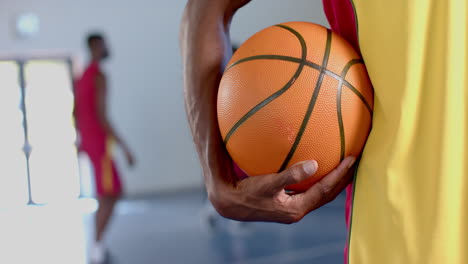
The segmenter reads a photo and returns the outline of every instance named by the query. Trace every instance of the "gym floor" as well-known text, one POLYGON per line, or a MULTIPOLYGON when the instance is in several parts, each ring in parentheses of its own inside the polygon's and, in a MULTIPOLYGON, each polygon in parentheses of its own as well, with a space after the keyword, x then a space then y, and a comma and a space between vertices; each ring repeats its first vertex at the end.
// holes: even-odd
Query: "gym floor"
MULTIPOLYGON (((334 202, 308 215, 299 223, 292 225, 285 225, 266 223, 241 223, 227 220, 220 217, 208 218, 203 192, 192 192, 181 195, 171 195, 149 199, 125 200, 118 205, 116 215, 110 227, 106 240, 110 250, 110 264, 200 263, 219 264, 227 263, 238 264, 280 264, 343 263, 343 251, 346 238, 344 219, 344 194, 340 195, 334 202)), ((95 201, 91 199, 81 199, 60 205, 34 206, 0 211, 0 244, 4 250, 0 256, 0 263, 18 264, 29 263, 86 264, 86 253, 93 229, 93 213, 96 207, 95 201)))

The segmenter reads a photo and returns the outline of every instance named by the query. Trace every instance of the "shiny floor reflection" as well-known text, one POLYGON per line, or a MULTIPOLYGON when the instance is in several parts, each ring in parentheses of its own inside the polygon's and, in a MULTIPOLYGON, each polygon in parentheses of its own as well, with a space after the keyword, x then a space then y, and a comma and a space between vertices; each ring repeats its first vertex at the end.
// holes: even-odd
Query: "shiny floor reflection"
MULTIPOLYGON (((204 195, 200 192, 194 192, 181 195, 173 195, 136 200, 127 200, 120 203, 117 208, 116 216, 111 225, 106 239, 110 249, 112 264, 198 263, 267 264, 343 263, 343 250, 346 237, 344 222, 344 196, 340 196, 331 204, 309 215, 300 223, 292 225, 283 225, 267 223, 253 223, 243 224, 218 217, 214 219, 214 226, 209 225, 204 216, 204 195)), ((46 206, 33 206, 0 210, 0 244, 3 250, 0 256, 0 263, 18 264, 29 263, 85 264, 87 259, 87 250, 93 229, 93 213, 96 208, 96 202, 90 198, 46 206)))

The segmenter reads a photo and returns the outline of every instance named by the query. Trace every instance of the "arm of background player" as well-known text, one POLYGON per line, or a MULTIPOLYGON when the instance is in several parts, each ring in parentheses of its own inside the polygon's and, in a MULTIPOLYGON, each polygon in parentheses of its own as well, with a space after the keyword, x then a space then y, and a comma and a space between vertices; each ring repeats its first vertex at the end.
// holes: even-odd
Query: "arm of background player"
POLYGON ((73 100, 74 98, 72 113, 73 120, 75 127, 76 130, 79 134, 79 129, 77 119, 77 100, 76 93, 77 85, 75 80, 72 80, 73 86, 72 85, 73 100))
POLYGON ((107 111, 108 107, 107 102, 107 82, 105 77, 103 74, 99 74, 96 79, 97 99, 96 97, 97 103, 97 114, 101 124, 105 131, 107 135, 111 137, 121 146, 125 153, 128 164, 132 166, 134 162, 134 158, 125 142, 122 139, 116 132, 109 120, 107 111))
POLYGON ((96 83, 97 95, 96 100, 97 112, 98 118, 107 135, 111 137, 116 140, 120 145, 122 141, 113 128, 111 124, 108 119, 107 110, 107 80, 103 74, 99 74, 96 78, 96 83))

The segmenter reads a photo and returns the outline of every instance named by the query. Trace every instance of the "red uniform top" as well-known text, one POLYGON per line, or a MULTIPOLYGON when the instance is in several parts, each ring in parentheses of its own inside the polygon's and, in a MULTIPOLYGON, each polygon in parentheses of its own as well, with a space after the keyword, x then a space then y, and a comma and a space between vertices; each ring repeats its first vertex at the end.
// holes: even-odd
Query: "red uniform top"
POLYGON ((96 183, 96 189, 98 196, 111 196, 120 195, 122 191, 121 183, 117 169, 113 160, 111 147, 112 143, 105 130, 98 115, 98 104, 96 80, 102 73, 97 62, 93 62, 87 68, 76 84, 75 99, 76 122, 80 133, 81 140, 80 149, 88 154, 94 168, 96 183))
POLYGON ((102 74, 100 69, 98 63, 94 62, 88 66, 80 80, 76 84, 75 98, 76 106, 76 120, 81 138, 81 149, 86 152, 90 151, 92 147, 98 144, 105 144, 106 138, 106 133, 98 117, 97 100, 97 93, 96 80, 99 75, 102 74))

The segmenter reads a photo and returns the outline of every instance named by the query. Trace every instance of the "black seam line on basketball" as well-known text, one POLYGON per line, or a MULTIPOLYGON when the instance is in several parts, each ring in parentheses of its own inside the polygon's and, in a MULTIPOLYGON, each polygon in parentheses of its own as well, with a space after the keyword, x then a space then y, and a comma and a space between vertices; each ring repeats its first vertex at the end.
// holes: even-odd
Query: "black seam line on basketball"
MULTIPOLYGON (((329 70, 325 69, 325 73, 329 76, 339 81, 343 81, 343 84, 359 97, 359 98, 365 106, 368 111, 371 116, 373 112, 372 108, 365 98, 359 91, 358 89, 357 89, 351 84, 346 80, 344 79, 339 75, 329 70)), ((359 62, 356 63, 363 64, 364 64, 363 60, 361 59, 355 59, 359 62)), ((308 63, 309 62, 306 62, 306 66, 309 66, 308 63)))
POLYGON ((295 140, 289 152, 280 168, 278 172, 282 171, 286 168, 293 156, 296 151, 298 146, 307 127, 310 118, 312 114, 320 91, 325 74, 325 70, 328 64, 330 53, 331 47, 332 35, 331 31, 327 29, 327 37, 325 51, 323 59, 319 76, 312 96, 305 114, 300 128, 298 132, 295 140))
POLYGON ((342 112, 342 104, 341 100, 342 94, 342 90, 344 83, 343 83, 346 78, 346 76, 351 67, 356 64, 361 62, 361 60, 359 59, 353 59, 346 64, 341 74, 341 77, 339 83, 338 81, 337 94, 337 114, 339 127, 340 139, 341 148, 340 151, 340 160, 341 162, 344 158, 346 145, 345 146, 346 141, 343 121, 342 112))
POLYGON ((363 95, 352 85, 347 81, 345 79, 343 82, 345 86, 346 87, 351 90, 354 94, 359 97, 359 98, 364 104, 370 115, 372 116, 373 111, 372 108, 363 95))
MULTIPOLYGON (((233 67, 239 64, 250 61, 261 60, 278 60, 292 62, 301 64, 302 60, 298 58, 288 56, 276 55, 256 55, 258 56, 253 56, 242 59, 234 63, 225 70, 225 73, 233 67)), ((362 94, 352 85, 347 81, 343 79, 343 84, 359 97, 361 101, 365 104, 365 106, 369 112, 370 115, 372 115, 372 108, 362 94)), ((325 74, 339 81, 342 80, 341 76, 325 68, 325 74)), ((309 67, 321 71, 321 66, 315 63, 306 60, 304 65, 309 67)), ((362 59, 359 59, 359 63, 364 63, 362 59)))
POLYGON ((239 64, 250 61, 261 60, 278 60, 297 63, 301 63, 304 62, 304 64, 308 66, 317 70, 321 70, 320 65, 307 61, 301 60, 303 59, 288 56, 278 55, 257 55, 255 56, 247 57, 238 61, 235 62, 226 69, 225 72, 229 71, 231 68, 239 64))
POLYGON ((291 28, 287 26, 281 25, 275 25, 289 31, 296 36, 300 43, 302 55, 301 56, 301 60, 297 70, 290 80, 287 82, 285 86, 258 104, 244 115, 230 130, 224 139, 224 143, 227 144, 229 140, 238 128, 252 116, 268 104, 286 92, 295 82, 302 72, 304 67, 307 56, 307 47, 304 39, 298 32, 291 28))

